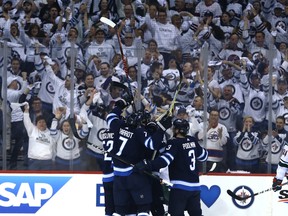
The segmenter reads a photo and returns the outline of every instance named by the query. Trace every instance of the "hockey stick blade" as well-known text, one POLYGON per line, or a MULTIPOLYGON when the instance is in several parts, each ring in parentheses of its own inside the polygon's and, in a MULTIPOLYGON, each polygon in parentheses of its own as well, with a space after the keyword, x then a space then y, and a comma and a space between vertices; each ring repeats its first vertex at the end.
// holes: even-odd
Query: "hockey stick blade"
POLYGON ((228 189, 227 191, 228 195, 232 197, 232 198, 237 200, 242 201, 250 197, 241 197, 237 195, 230 190, 228 189))
POLYGON ((211 167, 210 170, 207 171, 201 174, 202 175, 200 176, 205 175, 209 173, 214 171, 217 166, 217 164, 218 163, 214 162, 211 167))
POLYGON ((217 165, 216 161, 215 163, 212 164, 212 166, 208 172, 213 172, 215 169, 217 165))
MULTIPOLYGON (((272 191, 275 188, 273 187, 271 188, 269 188, 265 190, 252 194, 251 195, 242 197, 237 195, 230 190, 228 188, 227 192, 229 196, 230 195, 233 198, 237 200, 243 201, 244 200, 248 199, 252 197, 254 197, 258 195, 262 194, 266 192, 272 191)), ((288 184, 288 181, 284 183, 278 186, 283 186, 288 184)))
POLYGON ((114 28, 116 25, 114 22, 109 19, 105 17, 101 17, 100 20, 101 22, 106 24, 111 27, 114 28))

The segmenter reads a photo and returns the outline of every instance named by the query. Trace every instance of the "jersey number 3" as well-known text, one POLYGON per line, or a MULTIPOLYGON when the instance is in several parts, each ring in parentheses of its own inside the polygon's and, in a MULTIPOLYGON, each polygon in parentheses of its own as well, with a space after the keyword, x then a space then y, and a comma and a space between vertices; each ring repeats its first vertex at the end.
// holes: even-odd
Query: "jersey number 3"
POLYGON ((191 171, 194 171, 195 169, 196 163, 195 150, 191 150, 188 152, 188 156, 191 160, 191 162, 190 166, 189 166, 191 171))

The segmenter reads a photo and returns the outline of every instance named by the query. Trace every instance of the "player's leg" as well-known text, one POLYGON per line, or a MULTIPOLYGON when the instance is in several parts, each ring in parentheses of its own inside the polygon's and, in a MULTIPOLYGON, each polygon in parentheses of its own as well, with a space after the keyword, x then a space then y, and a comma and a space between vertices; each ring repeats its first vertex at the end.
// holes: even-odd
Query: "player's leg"
POLYGON ((185 206, 186 208, 186 202, 187 194, 185 194, 183 190, 175 189, 171 189, 169 197, 169 200, 168 211, 171 216, 184 216, 185 206))
POLYGON ((187 202, 186 210, 188 211, 189 215, 197 216, 201 216, 202 214, 202 212, 200 200, 200 191, 193 191, 191 192, 185 192, 189 194, 189 196, 187 202))
POLYGON ((104 197, 105 201, 105 215, 112 215, 115 211, 114 203, 113 190, 113 181, 109 182, 103 182, 103 184, 105 195, 104 197))
POLYGON ((143 216, 147 215, 148 216, 151 209, 152 197, 152 191, 150 178, 146 175, 138 173, 132 173, 129 177, 129 190, 137 208, 137 212, 139 216, 143 216))
POLYGON ((130 206, 128 205, 131 203, 130 196, 131 198, 129 191, 127 190, 127 186, 129 186, 127 182, 127 177, 125 176, 116 176, 114 177, 113 192, 114 202, 115 208, 115 212, 117 216, 120 215, 120 216, 130 213, 126 211, 128 210, 130 206))

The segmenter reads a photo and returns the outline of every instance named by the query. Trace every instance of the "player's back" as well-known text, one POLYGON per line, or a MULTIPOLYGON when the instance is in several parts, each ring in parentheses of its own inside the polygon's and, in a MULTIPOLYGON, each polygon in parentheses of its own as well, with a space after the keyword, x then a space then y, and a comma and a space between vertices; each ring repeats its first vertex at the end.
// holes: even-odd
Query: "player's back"
POLYGON ((174 159, 169 166, 169 174, 171 180, 178 180, 191 183, 198 183, 199 181, 198 169, 196 165, 197 160, 202 161, 206 159, 204 156, 206 150, 202 148, 194 137, 190 136, 186 136, 185 138, 179 138, 168 140, 167 144, 168 146, 167 151, 171 153, 174 157, 174 159), (170 150, 169 148, 170 145, 170 150))

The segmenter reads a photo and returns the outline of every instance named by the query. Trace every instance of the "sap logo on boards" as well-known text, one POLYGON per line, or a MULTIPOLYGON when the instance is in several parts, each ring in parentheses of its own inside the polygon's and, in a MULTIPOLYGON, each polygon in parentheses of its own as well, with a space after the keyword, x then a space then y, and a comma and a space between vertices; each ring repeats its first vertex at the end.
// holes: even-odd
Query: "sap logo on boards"
POLYGON ((279 197, 278 195, 279 200, 277 201, 283 203, 288 204, 288 190, 280 190, 279 193, 279 197))
POLYGON ((48 176, 1 176, 0 181, 0 213, 35 213, 65 185, 72 177, 48 176))

